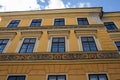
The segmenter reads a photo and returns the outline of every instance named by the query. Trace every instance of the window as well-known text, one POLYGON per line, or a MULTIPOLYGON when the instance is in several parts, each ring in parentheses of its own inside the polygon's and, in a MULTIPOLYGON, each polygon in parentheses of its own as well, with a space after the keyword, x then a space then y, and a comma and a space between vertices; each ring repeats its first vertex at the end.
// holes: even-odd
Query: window
POLYGON ((119 51, 120 51, 120 41, 115 42, 116 45, 119 51))
POLYGON ((42 19, 33 19, 31 23, 30 27, 39 27, 41 25, 42 19))
POLYGON ((107 75, 105 74, 89 74, 89 80, 108 80, 107 77, 107 75))
POLYGON ((7 39, 0 39, 0 53, 2 53, 7 44, 9 40, 7 39))
POLYGON ((57 37, 59 38, 54 38, 52 39, 52 43, 51 52, 65 52, 65 38, 61 37, 57 37))
POLYGON ((8 79, 6 80, 25 80, 25 76, 8 76, 8 79))
POLYGON ((54 26, 64 26, 65 25, 65 21, 64 18, 58 18, 60 19, 55 19, 54 24, 54 26))
POLYGON ((12 20, 8 25, 7 27, 10 28, 17 28, 17 27, 20 22, 20 20, 12 20))
POLYGON ((84 51, 97 51, 97 48, 93 37, 81 37, 82 44, 83 50, 84 51))
POLYGON ((117 29, 116 25, 112 22, 104 22, 105 27, 106 25, 107 30, 116 30, 117 29))
POLYGON ((34 38, 25 38, 21 47, 20 51, 18 52, 23 53, 32 53, 35 45, 36 39, 34 38))
POLYGON ((78 24, 79 25, 89 25, 87 18, 77 18, 78 24))
POLYGON ((66 75, 48 75, 48 80, 66 80, 66 75))

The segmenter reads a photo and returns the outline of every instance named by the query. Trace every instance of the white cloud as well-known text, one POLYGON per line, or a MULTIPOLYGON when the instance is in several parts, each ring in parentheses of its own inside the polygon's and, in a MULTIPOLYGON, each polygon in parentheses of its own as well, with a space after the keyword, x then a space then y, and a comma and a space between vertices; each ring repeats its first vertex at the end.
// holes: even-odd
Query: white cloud
POLYGON ((69 2, 65 5, 67 7, 65 8, 70 8, 71 3, 69 2))
POLYGON ((0 12, 7 11, 18 11, 31 10, 36 10, 40 9, 40 6, 38 5, 36 0, 0 0, 0 5, 3 7, 0 8, 0 12))
POLYGON ((44 3, 46 1, 44 0, 39 0, 44 3))
POLYGON ((47 9, 56 9, 65 8, 65 5, 62 0, 49 0, 48 3, 48 5, 44 8, 47 9))
POLYGON ((79 5, 79 7, 91 7, 91 4, 88 2, 85 3, 83 2, 84 3, 80 2, 79 5))

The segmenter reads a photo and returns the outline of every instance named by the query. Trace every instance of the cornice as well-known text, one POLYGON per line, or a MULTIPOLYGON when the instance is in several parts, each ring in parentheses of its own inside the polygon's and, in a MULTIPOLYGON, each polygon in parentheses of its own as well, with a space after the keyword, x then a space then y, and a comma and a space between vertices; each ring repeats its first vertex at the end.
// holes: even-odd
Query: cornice
POLYGON ((41 10, 27 11, 23 11, 9 12, 0 12, 0 16, 9 16, 22 15, 36 15, 39 14, 37 15, 48 14, 46 15, 51 14, 56 14, 69 13, 85 13, 94 12, 101 13, 102 12, 102 8, 100 7, 92 7, 90 8, 71 8, 63 9, 59 9, 45 10, 41 10))
POLYGON ((18 53, 6 53, 0 54, 0 62, 24 62, 28 61, 33 62, 33 61, 37 61, 41 62, 39 61, 45 61, 43 62, 48 61, 53 61, 51 62, 58 61, 71 61, 69 62, 73 61, 77 61, 76 62, 85 60, 88 61, 95 61, 100 60, 98 61, 102 60, 100 61, 111 60, 119 60, 120 62, 120 55, 118 51, 114 51, 110 50, 111 51, 105 51, 89 52, 79 52, 81 51, 75 52, 71 52, 57 53, 45 52, 41 52, 31 53, 33 54, 29 53, 22 53, 24 54, 20 53, 22 54, 18 53))
POLYGON ((66 30, 70 29, 68 30, 72 29, 76 30, 85 28, 86 29, 94 29, 92 28, 99 29, 105 29, 103 24, 96 24, 94 25, 71 25, 59 26, 55 27, 57 26, 47 26, 33 27, 26 26, 24 27, 12 28, 8 28, 2 27, 0 28, 0 32, 9 31, 27 31, 31 30, 32 31, 37 30, 35 31, 40 30, 38 31, 47 30, 58 30, 56 29, 62 30, 66 29, 66 30))

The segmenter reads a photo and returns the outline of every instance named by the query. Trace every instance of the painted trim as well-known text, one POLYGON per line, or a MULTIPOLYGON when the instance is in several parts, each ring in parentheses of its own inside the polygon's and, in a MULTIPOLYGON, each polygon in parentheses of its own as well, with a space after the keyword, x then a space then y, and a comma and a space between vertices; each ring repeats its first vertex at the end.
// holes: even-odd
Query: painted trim
POLYGON ((79 51, 83 51, 82 40, 81 42, 81 37, 93 37, 94 40, 98 51, 103 49, 101 47, 99 41, 94 35, 80 35, 78 39, 78 44, 79 42, 78 47, 79 45, 79 51))
POLYGON ((33 52, 36 52, 39 44, 37 44, 39 40, 38 37, 24 37, 19 41, 18 46, 15 52, 19 53, 19 51, 22 45, 25 38, 36 38, 36 41, 34 47, 33 52))
POLYGON ((7 74, 6 80, 8 80, 8 77, 11 76, 22 76, 20 75, 25 76, 25 80, 27 80, 28 76, 28 74, 7 74))
POLYGON ((69 39, 68 41, 67 36, 51 36, 49 40, 48 39, 48 43, 47 52, 51 52, 52 43, 52 39, 56 37, 64 37, 65 39, 65 52, 69 51, 69 46, 68 48, 69 44, 69 39))
POLYGON ((28 26, 31 27, 32 20, 37 19, 41 19, 41 25, 38 27, 41 27, 43 23, 43 18, 34 18, 30 19, 28 26))

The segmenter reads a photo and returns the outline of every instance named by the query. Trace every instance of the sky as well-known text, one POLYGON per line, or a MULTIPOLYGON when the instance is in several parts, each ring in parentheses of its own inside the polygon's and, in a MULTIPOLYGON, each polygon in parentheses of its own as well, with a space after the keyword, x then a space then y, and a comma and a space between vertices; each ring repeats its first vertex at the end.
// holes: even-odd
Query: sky
POLYGON ((52 9, 56 9, 71 8, 79 8, 94 7, 103 7, 103 11, 105 12, 109 12, 120 11, 120 5, 119 7, 120 3, 120 0, 0 0, 0 12, 4 12, 17 11, 24 11, 37 10, 41 10, 52 9))

